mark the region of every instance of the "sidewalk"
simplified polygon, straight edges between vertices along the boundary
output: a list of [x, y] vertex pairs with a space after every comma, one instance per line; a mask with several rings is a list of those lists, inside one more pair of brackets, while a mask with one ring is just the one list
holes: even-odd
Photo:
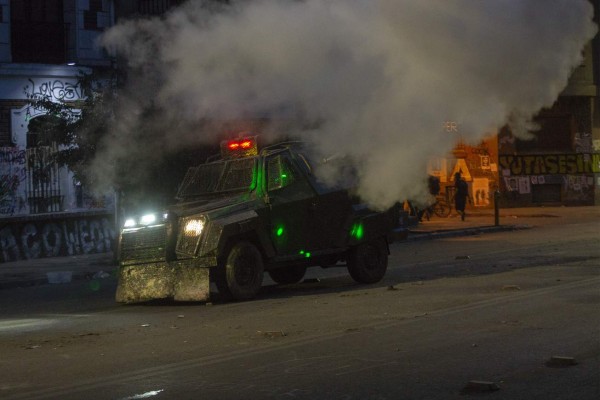
[[495, 224], [495, 215], [493, 209], [473, 210], [468, 210], [464, 222], [461, 218], [460, 215], [453, 211], [448, 217], [439, 217], [433, 214], [429, 220], [423, 219], [418, 225], [410, 227], [408, 237], [405, 239], [410, 241], [448, 237], [465, 236], [487, 233], [513, 230], [528, 229], [540, 222], [540, 218], [560, 218], [560, 209], [550, 213], [548, 209], [528, 208], [520, 208], [518, 209], [506, 209], [500, 210], [498, 225]]
[[105, 253], [71, 256], [67, 257], [55, 257], [0, 263], [0, 290], [20, 287], [24, 287], [45, 284], [52, 282], [61, 283], [68, 283], [80, 280], [90, 280], [95, 277], [100, 278], [105, 278], [115, 273], [116, 269], [112, 252]]
[[[409, 228], [405, 240], [413, 241], [472, 235], [504, 231], [534, 228], [541, 225], [552, 224], [559, 224], [566, 219], [573, 221], [577, 220], [586, 221], [593, 219], [600, 221], [600, 207], [538, 207], [534, 208], [513, 208], [500, 210], [499, 226], [495, 226], [494, 211], [490, 209], [468, 211], [465, 222], [455, 213], [444, 219], [433, 215], [430, 221], [425, 220], [417, 225]], [[57, 280], [66, 283], [79, 280], [89, 280], [97, 278], [106, 278], [115, 274], [117, 267], [114, 262], [112, 252], [107, 253], [47, 258], [0, 263], [0, 290], [12, 288], [44, 284]]]

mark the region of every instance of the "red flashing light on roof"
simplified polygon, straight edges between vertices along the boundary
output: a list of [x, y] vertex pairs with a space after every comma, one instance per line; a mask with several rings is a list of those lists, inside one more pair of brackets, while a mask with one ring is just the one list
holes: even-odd
[[256, 137], [245, 138], [235, 139], [221, 142], [221, 153], [224, 158], [235, 158], [242, 157], [253, 156], [258, 154], [258, 149], [256, 141]]

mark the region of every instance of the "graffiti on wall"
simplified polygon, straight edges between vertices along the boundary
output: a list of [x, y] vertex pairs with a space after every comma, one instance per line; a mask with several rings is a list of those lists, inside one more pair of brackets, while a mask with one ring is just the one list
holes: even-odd
[[577, 132], [574, 137], [574, 147], [576, 153], [592, 153], [593, 147], [592, 142], [593, 144], [591, 133]]
[[1, 262], [57, 256], [66, 256], [82, 254], [100, 253], [112, 251], [112, 243], [115, 238], [115, 233], [112, 225], [107, 218], [83, 218], [66, 220], [33, 222], [29, 221], [19, 224], [8, 225], [0, 230], [0, 253], [2, 257]]
[[592, 154], [563, 154], [541, 155], [503, 155], [499, 156], [499, 163], [502, 169], [510, 172], [510, 175], [530, 175], [553, 174], [567, 174], [596, 173], [600, 172], [600, 154], [596, 153]]
[[30, 78], [28, 80], [32, 86], [25, 86], [25, 92], [29, 98], [33, 97], [46, 98], [52, 101], [69, 101], [78, 100], [83, 98], [83, 90], [78, 80], [70, 82], [58, 79], [39, 82], [36, 82]]
[[504, 186], [507, 191], [520, 194], [530, 194], [540, 185], [560, 185], [562, 193], [562, 201], [569, 203], [587, 203], [592, 204], [594, 197], [594, 175], [580, 174], [575, 175], [569, 174], [564, 175], [541, 175], [519, 176], [504, 176]]
[[0, 214], [11, 215], [21, 212], [26, 206], [26, 200], [19, 193], [19, 188], [21, 184], [26, 178], [26, 151], [11, 147], [0, 147]]
[[563, 177], [563, 187], [565, 191], [566, 201], [573, 202], [592, 202], [594, 195], [594, 177], [591, 175], [567, 175]]

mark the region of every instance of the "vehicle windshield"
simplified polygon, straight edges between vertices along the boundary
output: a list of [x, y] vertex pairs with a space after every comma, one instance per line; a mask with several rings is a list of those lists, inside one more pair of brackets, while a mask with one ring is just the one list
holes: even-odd
[[252, 185], [255, 157], [247, 157], [249, 158], [235, 159], [224, 161], [220, 161], [189, 168], [179, 189], [177, 196], [179, 198], [185, 198], [234, 192], [244, 191], [248, 191]]

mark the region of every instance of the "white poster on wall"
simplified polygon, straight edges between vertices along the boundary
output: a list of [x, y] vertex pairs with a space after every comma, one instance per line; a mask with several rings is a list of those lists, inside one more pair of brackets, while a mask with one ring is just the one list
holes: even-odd
[[522, 194], [528, 194], [531, 192], [530, 179], [527, 177], [520, 177], [518, 181], [519, 189], [519, 193]]
[[489, 190], [489, 178], [474, 178], [473, 181], [472, 186], [473, 202], [476, 207], [481, 207], [486, 206], [490, 204], [489, 197], [490, 199]]

